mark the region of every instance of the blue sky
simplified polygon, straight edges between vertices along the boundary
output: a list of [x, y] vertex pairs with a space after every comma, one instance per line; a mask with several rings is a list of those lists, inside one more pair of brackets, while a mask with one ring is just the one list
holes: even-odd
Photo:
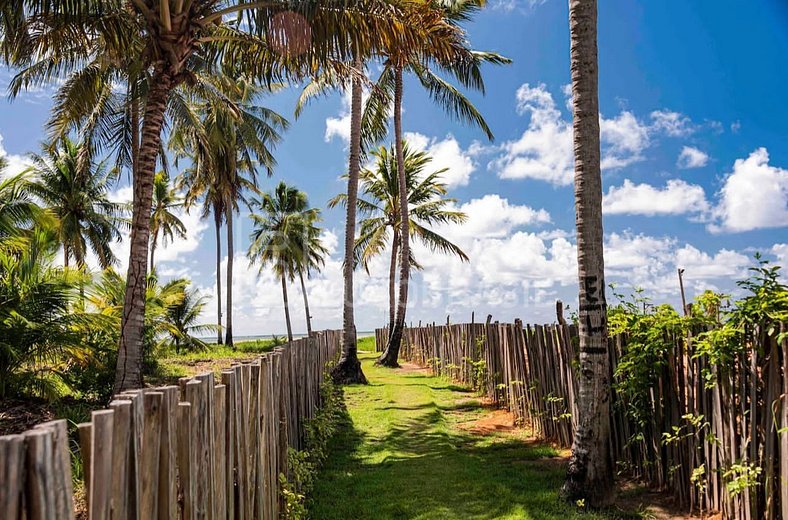
[[[781, 95], [788, 81], [784, 58], [788, 53], [788, 3], [770, 0], [756, 3], [732, 0], [660, 1], [608, 0], [600, 3], [599, 30], [606, 257], [609, 282], [644, 287], [656, 302], [678, 301], [676, 267], [686, 268], [688, 296], [707, 288], [729, 291], [745, 273], [755, 250], [784, 265], [788, 257], [788, 106]], [[569, 39], [565, 0], [494, 0], [467, 29], [475, 48], [497, 51], [515, 60], [511, 66], [486, 69], [487, 95], [470, 94], [496, 134], [495, 143], [488, 143], [477, 129], [460, 126], [431, 104], [417, 84], [405, 82], [404, 127], [412, 144], [433, 153], [435, 168], [446, 166], [450, 193], [470, 218], [466, 225], [442, 230], [464, 248], [472, 259], [468, 265], [421, 249], [416, 251], [425, 269], [413, 279], [409, 320], [463, 321], [490, 313], [501, 322], [518, 317], [527, 322], [551, 321], [556, 297], [572, 304], [576, 296], [570, 112], [565, 87], [569, 81]], [[307, 191], [313, 205], [324, 208], [326, 239], [333, 252], [325, 271], [308, 282], [316, 328], [338, 327], [341, 322], [340, 250], [343, 212], [325, 209], [326, 200], [345, 188], [338, 178], [346, 168], [347, 99], [339, 93], [315, 102], [293, 125], [275, 154], [280, 162], [275, 177], [262, 183], [264, 190], [283, 179]], [[244, 255], [251, 225], [244, 215], [236, 226], [235, 332], [241, 335], [284, 331], [279, 286], [268, 272], [248, 267]], [[42, 139], [52, 89], [39, 89], [12, 102], [0, 101], [0, 154], [7, 154], [17, 168]], [[159, 270], [169, 276], [189, 275], [208, 295], [213, 291], [215, 242], [212, 227], [192, 214], [185, 217], [190, 229], [189, 240], [163, 249]], [[359, 331], [382, 325], [387, 312], [386, 261], [383, 257], [371, 275], [357, 273], [357, 319]], [[299, 89], [297, 85], [268, 99], [265, 103], [290, 118]], [[295, 285], [290, 292], [295, 330], [304, 330], [300, 293]], [[0, 69], [0, 88], [5, 89], [10, 73]], [[128, 197], [129, 188], [119, 185], [116, 196]]]

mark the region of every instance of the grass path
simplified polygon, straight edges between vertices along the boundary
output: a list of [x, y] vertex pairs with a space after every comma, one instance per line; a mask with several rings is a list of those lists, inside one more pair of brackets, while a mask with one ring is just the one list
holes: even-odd
[[563, 465], [552, 447], [528, 442], [523, 432], [495, 432], [484, 435], [470, 432], [468, 426], [490, 413], [472, 392], [421, 371], [384, 369], [373, 366], [374, 355], [368, 352], [361, 355], [370, 385], [347, 387], [344, 392], [348, 415], [342, 427], [330, 444], [331, 455], [318, 476], [309, 506], [311, 517], [317, 520], [394, 519], [464, 520], [485, 519], [566, 519], [627, 518], [619, 515], [599, 516], [579, 513], [559, 500], [557, 493], [564, 475]]

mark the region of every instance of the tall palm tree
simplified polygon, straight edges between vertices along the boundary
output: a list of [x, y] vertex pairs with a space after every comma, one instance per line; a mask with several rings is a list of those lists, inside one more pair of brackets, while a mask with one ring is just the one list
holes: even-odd
[[362, 88], [363, 60], [357, 56], [353, 60], [354, 73], [351, 78], [351, 103], [349, 159], [344, 248], [343, 277], [343, 330], [341, 354], [338, 362], [331, 372], [331, 376], [334, 382], [340, 384], [366, 384], [367, 380], [363, 372], [357, 352], [357, 340], [354, 311], [354, 282], [353, 278], [354, 266], [354, 243], [356, 228], [356, 213], [362, 150], [361, 141], [362, 107]]
[[[281, 134], [290, 124], [276, 112], [254, 103], [265, 93], [271, 92], [271, 88], [257, 86], [246, 81], [224, 78], [220, 86], [226, 99], [216, 98], [206, 101], [195, 100], [190, 108], [197, 116], [197, 124], [176, 126], [170, 143], [180, 156], [189, 156], [193, 163], [192, 168], [188, 169], [182, 181], [188, 188], [186, 199], [189, 204], [201, 198], [211, 206], [216, 224], [220, 225], [222, 221], [227, 225], [227, 245], [228, 251], [225, 344], [232, 347], [232, 282], [234, 251], [233, 217], [242, 204], [249, 205], [245, 193], [257, 191], [257, 168], [261, 166], [270, 177], [276, 164], [272, 149], [281, 139]], [[216, 211], [220, 209], [224, 212], [218, 219]]]
[[153, 205], [151, 216], [151, 234], [150, 271], [155, 268], [154, 257], [159, 236], [161, 233], [163, 246], [177, 237], [182, 239], [186, 238], [186, 229], [183, 223], [173, 211], [183, 207], [183, 199], [171, 185], [167, 172], [161, 171], [154, 177]]
[[[468, 47], [464, 31], [459, 26], [459, 22], [469, 20], [474, 12], [484, 5], [485, 0], [461, 0], [434, 4], [428, 10], [413, 10], [409, 22], [429, 29], [431, 37], [422, 40], [418, 46], [403, 45], [396, 42], [382, 53], [384, 60], [382, 71], [370, 96], [364, 116], [364, 125], [369, 136], [385, 135], [389, 110], [393, 110], [395, 151], [398, 168], [399, 192], [407, 194], [407, 182], [404, 166], [402, 119], [403, 75], [407, 72], [412, 73], [427, 91], [432, 100], [457, 119], [480, 127], [489, 139], [493, 140], [493, 134], [483, 117], [469, 100], [454, 86], [436, 73], [435, 68], [453, 76], [462, 86], [484, 92], [484, 84], [480, 68], [483, 63], [502, 64], [510, 63], [509, 59], [495, 53], [475, 51]], [[406, 316], [410, 267], [410, 257], [408, 201], [406, 196], [399, 199], [399, 255], [400, 279], [396, 318], [390, 331], [388, 344], [377, 362], [383, 366], [396, 367]]]
[[609, 505], [613, 497], [613, 467], [610, 450], [610, 367], [604, 270], [602, 202], [598, 89], [597, 0], [570, 0], [569, 9], [575, 174], [575, 196], [579, 289], [579, 354], [577, 414], [572, 453], [562, 493], [573, 502], [583, 498], [591, 508]]
[[[369, 273], [369, 261], [383, 252], [390, 241], [391, 245], [389, 280], [389, 331], [394, 327], [396, 303], [396, 271], [400, 243], [399, 236], [401, 227], [399, 223], [399, 186], [395, 151], [390, 148], [382, 147], [372, 152], [375, 159], [374, 168], [361, 171], [361, 183], [366, 197], [358, 199], [358, 209], [365, 217], [360, 224], [360, 235], [356, 241], [355, 250], [356, 263], [360, 262]], [[459, 224], [465, 222], [468, 217], [462, 212], [446, 208], [457, 200], [443, 196], [447, 193], [446, 185], [441, 181], [441, 175], [446, 172], [446, 168], [435, 171], [425, 176], [424, 171], [432, 159], [426, 152], [411, 151], [406, 142], [403, 146], [410, 219], [409, 228], [412, 239], [418, 239], [432, 250], [454, 255], [467, 262], [469, 257], [457, 245], [430, 229], [430, 225], [453, 223]], [[346, 198], [343, 193], [329, 201], [330, 206], [345, 202]], [[420, 267], [411, 253], [410, 264], [412, 270]]]
[[[297, 3], [281, 1], [266, 3], [226, 0], [112, 0], [100, 2], [62, 2], [58, 0], [31, 0], [13, 3], [0, 12], [0, 24], [3, 34], [1, 58], [15, 66], [35, 68], [22, 87], [46, 82], [80, 70], [100, 51], [111, 45], [113, 51], [106, 56], [135, 55], [134, 63], [149, 76], [142, 112], [139, 146], [134, 158], [134, 192], [129, 265], [115, 391], [142, 386], [142, 349], [153, 180], [159, 154], [168, 101], [173, 89], [194, 79], [193, 68], [197, 62], [219, 63], [232, 75], [244, 74], [270, 82], [285, 77], [300, 77], [355, 52], [368, 54], [384, 40], [406, 40], [415, 43], [421, 38], [416, 29], [400, 22], [400, 11], [395, 4], [378, 0], [309, 0]], [[282, 26], [273, 18], [285, 10], [301, 16], [308, 22]], [[237, 24], [240, 15], [247, 23]]]
[[33, 179], [29, 186], [30, 191], [54, 216], [58, 240], [63, 250], [65, 266], [72, 257], [80, 268], [84, 266], [89, 249], [95, 253], [102, 268], [106, 268], [115, 263], [116, 259], [111, 247], [120, 237], [119, 228], [122, 205], [109, 200], [109, 188], [116, 178], [116, 171], [108, 167], [106, 160], [95, 163], [89, 158], [83, 159], [84, 147], [65, 136], [60, 142], [46, 148], [42, 154], [31, 154]]
[[319, 209], [313, 208], [303, 212], [303, 227], [296, 244], [298, 255], [296, 262], [295, 269], [299, 277], [304, 304], [308, 338], [312, 335], [311, 317], [305, 279], [314, 271], [320, 271], [325, 264], [325, 258], [329, 251], [323, 244], [321, 237], [322, 229], [317, 226], [318, 222], [322, 220]]
[[281, 282], [285, 317], [289, 342], [293, 341], [292, 327], [290, 318], [287, 288], [287, 282], [292, 281], [304, 263], [304, 237], [308, 232], [308, 227], [314, 223], [314, 210], [309, 209], [306, 194], [294, 187], [281, 181], [272, 192], [266, 193], [252, 205], [261, 212], [250, 214], [254, 227], [251, 236], [251, 242], [248, 252], [250, 264], [256, 261], [260, 263], [260, 269], [267, 265], [271, 266]]

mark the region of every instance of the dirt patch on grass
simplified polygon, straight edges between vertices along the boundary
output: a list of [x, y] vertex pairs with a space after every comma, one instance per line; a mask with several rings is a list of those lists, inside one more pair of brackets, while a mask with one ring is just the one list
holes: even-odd
[[427, 375], [431, 375], [431, 371], [427, 368], [424, 368], [416, 364], [409, 362], [400, 363], [400, 367], [401, 368], [397, 369], [403, 373], [415, 373]]
[[480, 435], [488, 435], [493, 433], [508, 432], [512, 432], [516, 429], [514, 415], [506, 410], [493, 410], [480, 419], [470, 422], [462, 423], [459, 425], [460, 429]]

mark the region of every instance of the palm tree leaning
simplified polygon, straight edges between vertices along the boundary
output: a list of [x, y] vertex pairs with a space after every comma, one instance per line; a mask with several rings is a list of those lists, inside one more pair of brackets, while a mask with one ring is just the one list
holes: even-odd
[[272, 192], [266, 193], [252, 205], [261, 213], [251, 213], [254, 228], [251, 235], [251, 242], [248, 252], [250, 263], [259, 262], [261, 271], [264, 266], [270, 265], [281, 282], [283, 295], [283, 303], [288, 336], [288, 341], [293, 342], [292, 327], [289, 310], [287, 282], [292, 281], [305, 263], [306, 257], [304, 249], [310, 226], [313, 226], [316, 218], [314, 209], [309, 209], [306, 194], [295, 188], [281, 181]]
[[109, 188], [116, 178], [116, 172], [108, 167], [105, 161], [95, 163], [89, 156], [85, 158], [82, 154], [86, 153], [82, 145], [64, 137], [60, 142], [47, 147], [42, 154], [31, 154], [31, 160], [33, 164], [30, 169], [36, 179], [29, 184], [30, 193], [49, 209], [55, 218], [56, 233], [64, 255], [64, 265], [68, 268], [70, 259], [74, 259], [77, 267], [84, 267], [89, 249], [94, 252], [101, 267], [106, 268], [115, 263], [116, 259], [111, 246], [120, 238], [119, 227], [121, 220], [122, 205], [109, 200]]
[[163, 245], [177, 237], [182, 239], [186, 238], [186, 229], [183, 223], [174, 212], [183, 206], [183, 200], [170, 183], [169, 176], [163, 170], [154, 177], [153, 206], [151, 214], [151, 246], [149, 267], [151, 271], [155, 268], [154, 257], [160, 233]]
[[[386, 131], [389, 108], [393, 109], [395, 152], [398, 168], [399, 192], [407, 194], [407, 182], [404, 167], [402, 120], [403, 75], [406, 71], [414, 74], [433, 100], [456, 119], [479, 126], [492, 141], [493, 134], [482, 116], [474, 106], [459, 90], [437, 74], [434, 69], [442, 70], [453, 77], [464, 87], [485, 92], [480, 68], [482, 63], [503, 64], [510, 63], [509, 59], [495, 53], [475, 51], [468, 48], [465, 34], [458, 23], [469, 19], [474, 12], [484, 5], [484, 0], [462, 0], [458, 2], [447, 2], [424, 9], [413, 10], [409, 22], [430, 29], [430, 38], [424, 39], [416, 47], [396, 44], [386, 48], [383, 54], [384, 67], [370, 96], [364, 116], [366, 133], [373, 136], [381, 136]], [[410, 258], [408, 201], [406, 196], [399, 199], [400, 280], [398, 300], [394, 325], [390, 332], [387, 346], [377, 361], [381, 366], [396, 367], [406, 316], [410, 267]]]
[[[194, 79], [192, 68], [197, 62], [221, 65], [228, 73], [237, 76], [245, 74], [269, 82], [285, 77], [300, 77], [336, 59], [346, 58], [352, 49], [367, 53], [384, 39], [418, 41], [420, 37], [413, 29], [400, 23], [400, 14], [394, 5], [376, 0], [322, 0], [318, 1], [261, 3], [218, 0], [149, 0], [94, 2], [64, 2], [53, 0], [33, 0], [15, 3], [0, 13], [3, 36], [2, 59], [16, 66], [26, 66], [35, 61], [45, 64], [28, 85], [45, 83], [80, 70], [95, 57], [96, 39], [115, 47], [112, 56], [135, 55], [134, 64], [149, 75], [142, 113], [139, 148], [135, 156], [130, 254], [115, 386], [114, 392], [142, 386], [142, 350], [150, 225], [153, 183], [169, 97], [176, 87]], [[271, 20], [283, 10], [303, 15], [308, 24], [295, 24], [284, 31]], [[235, 26], [235, 22], [225, 22], [244, 12], [246, 24]], [[297, 45], [306, 40], [308, 30], [311, 44]]]
[[[369, 262], [383, 251], [391, 243], [389, 279], [389, 330], [393, 329], [396, 310], [396, 270], [400, 243], [399, 234], [401, 227], [399, 223], [399, 185], [395, 152], [391, 148], [381, 147], [373, 152], [375, 167], [361, 171], [361, 183], [365, 196], [358, 199], [358, 210], [364, 217], [360, 223], [360, 233], [355, 245], [355, 261], [362, 264], [369, 273]], [[424, 176], [424, 171], [432, 159], [426, 152], [411, 151], [406, 142], [403, 147], [410, 219], [409, 228], [411, 237], [419, 240], [432, 250], [454, 255], [467, 262], [469, 257], [457, 245], [429, 228], [433, 224], [465, 223], [467, 217], [463, 212], [446, 209], [457, 200], [445, 197], [447, 190], [440, 178], [448, 169], [441, 169]], [[343, 193], [328, 201], [331, 207], [345, 202], [346, 198]], [[410, 264], [411, 270], [420, 268], [411, 252]]]
[[583, 499], [587, 505], [594, 508], [608, 506], [613, 500], [613, 467], [609, 445], [610, 384], [607, 315], [605, 292], [603, 248], [602, 195], [598, 91], [597, 0], [570, 0], [569, 7], [574, 148], [575, 160], [575, 196], [579, 289], [579, 354], [577, 416], [571, 456], [566, 479], [562, 491], [565, 497], [572, 502]]

